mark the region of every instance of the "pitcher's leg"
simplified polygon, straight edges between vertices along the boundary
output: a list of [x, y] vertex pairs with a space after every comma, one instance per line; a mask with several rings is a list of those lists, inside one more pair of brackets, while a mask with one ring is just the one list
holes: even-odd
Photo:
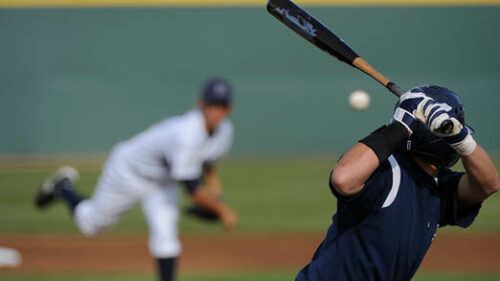
[[79, 178], [79, 174], [77, 170], [69, 166], [63, 166], [57, 170], [54, 174], [43, 183], [36, 194], [34, 203], [36, 207], [41, 209], [46, 208], [52, 204], [57, 199], [62, 199], [68, 206], [72, 214], [77, 205], [82, 201], [82, 197], [73, 189], [74, 184]]
[[171, 281], [175, 280], [176, 273], [175, 275], [177, 259], [176, 257], [171, 257], [173, 258], [157, 258], [158, 276], [158, 280], [161, 281]]
[[174, 280], [175, 276], [175, 271], [176, 259], [181, 251], [181, 246], [178, 237], [178, 231], [177, 227], [178, 219], [178, 198], [177, 189], [174, 185], [173, 187], [163, 188], [158, 187], [152, 189], [142, 201], [142, 208], [148, 223], [150, 233], [149, 244], [149, 248], [151, 253], [157, 260], [159, 280], [164, 281]]
[[67, 166], [59, 169], [48, 179], [44, 182], [38, 191], [35, 198], [35, 204], [38, 208], [42, 209], [46, 208], [56, 201], [61, 200], [67, 204], [75, 222], [83, 234], [90, 236], [94, 235], [116, 223], [123, 213], [132, 207], [137, 200], [133, 186], [134, 183], [129, 181], [126, 183], [111, 172], [116, 161], [108, 161], [102, 174], [92, 197], [85, 201], [76, 191], [74, 187], [79, 175], [75, 168]]
[[115, 179], [104, 172], [101, 177], [91, 198], [82, 201], [76, 206], [74, 214], [74, 219], [81, 232], [87, 236], [93, 236], [111, 227], [121, 218], [124, 213], [133, 207], [138, 200], [134, 193], [129, 185]]

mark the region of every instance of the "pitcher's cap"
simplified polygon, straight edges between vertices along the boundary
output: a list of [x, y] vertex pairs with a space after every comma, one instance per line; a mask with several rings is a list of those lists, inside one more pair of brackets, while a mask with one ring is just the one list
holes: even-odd
[[232, 104], [232, 90], [230, 84], [224, 79], [219, 78], [215, 78], [207, 81], [202, 88], [202, 92], [201, 97], [204, 102], [209, 105], [219, 105], [228, 106]]

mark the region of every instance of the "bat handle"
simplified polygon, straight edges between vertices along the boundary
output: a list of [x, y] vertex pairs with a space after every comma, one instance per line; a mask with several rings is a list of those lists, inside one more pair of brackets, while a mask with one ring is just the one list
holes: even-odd
[[395, 83], [390, 81], [390, 82], [387, 83], [386, 88], [398, 97], [399, 97], [405, 93], [405, 91], [396, 84]]
[[[371, 76], [372, 77], [387, 88], [391, 92], [398, 97], [402, 96], [406, 91], [405, 91], [395, 83], [391, 81], [378, 72], [365, 61], [361, 57], [357, 57], [352, 61], [352, 65]], [[444, 134], [448, 134], [452, 132], [454, 125], [451, 120], [446, 120], [440, 125], [439, 131]]]

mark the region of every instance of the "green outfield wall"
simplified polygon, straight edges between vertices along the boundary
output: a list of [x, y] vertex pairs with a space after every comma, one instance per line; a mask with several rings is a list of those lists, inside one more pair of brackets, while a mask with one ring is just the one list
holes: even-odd
[[[236, 110], [233, 116], [236, 132], [233, 155], [273, 154], [339, 152], [389, 119], [395, 99], [371, 79], [322, 53], [269, 16], [263, 7], [173, 8], [152, 8], [94, 8], [0, 9], [0, 154], [43, 153], [106, 152], [115, 143], [130, 137], [152, 123], [170, 115], [182, 113], [193, 105], [202, 81], [211, 76], [225, 76], [233, 82], [236, 96]], [[468, 122], [477, 130], [477, 139], [490, 150], [500, 150], [500, 6], [480, 7], [310, 7], [310, 11], [331, 27], [369, 62], [405, 88], [428, 83], [445, 85], [461, 94], [466, 105]], [[372, 105], [366, 112], [354, 112], [347, 106], [347, 95], [355, 89], [364, 89], [372, 95]]]

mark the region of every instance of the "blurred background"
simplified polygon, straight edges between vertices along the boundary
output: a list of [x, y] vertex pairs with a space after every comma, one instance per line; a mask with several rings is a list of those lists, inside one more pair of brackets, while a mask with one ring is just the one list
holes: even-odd
[[[39, 184], [61, 164], [71, 164], [82, 170], [81, 192], [90, 196], [106, 156], [115, 143], [127, 139], [165, 117], [182, 113], [193, 107], [203, 82], [210, 77], [224, 77], [231, 81], [235, 92], [236, 109], [232, 117], [235, 128], [235, 142], [228, 158], [221, 163], [220, 171], [228, 202], [238, 210], [241, 222], [235, 234], [225, 234], [219, 225], [208, 225], [189, 218], [182, 218], [180, 228], [185, 251], [181, 261], [180, 280], [292, 280], [296, 272], [306, 264], [327, 228], [337, 205], [326, 184], [329, 171], [339, 155], [355, 142], [390, 119], [395, 98], [372, 79], [321, 52], [265, 12], [266, 1], [254, 0], [239, 1], [105, 0], [58, 1], [0, 0], [0, 182], [0, 246], [19, 250], [23, 261], [18, 267], [0, 267], [0, 280], [154, 280], [154, 267], [146, 249], [147, 229], [140, 210], [134, 208], [112, 231], [94, 240], [81, 237], [61, 204], [40, 214], [32, 205], [33, 196]], [[297, 0], [381, 72], [404, 88], [425, 84], [436, 84], [448, 87], [461, 96], [466, 108], [466, 120], [476, 131], [475, 137], [500, 166], [500, 96], [500, 0], [390, 1]], [[415, 280], [500, 280], [500, 197], [495, 195], [485, 203], [476, 223], [468, 230], [442, 229]], [[371, 105], [365, 112], [353, 111], [348, 104], [348, 95], [359, 88], [371, 94]]]

